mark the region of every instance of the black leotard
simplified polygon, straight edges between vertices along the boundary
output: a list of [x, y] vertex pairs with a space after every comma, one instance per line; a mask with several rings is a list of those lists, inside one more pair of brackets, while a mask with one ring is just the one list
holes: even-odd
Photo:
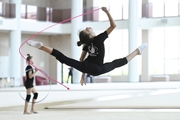
[[31, 78], [30, 79], [28, 74], [31, 70], [33, 75], [33, 68], [29, 65], [28, 65], [25, 70], [26, 70], [26, 78], [25, 85], [26, 89], [28, 89], [34, 87], [33, 85], [34, 77]]

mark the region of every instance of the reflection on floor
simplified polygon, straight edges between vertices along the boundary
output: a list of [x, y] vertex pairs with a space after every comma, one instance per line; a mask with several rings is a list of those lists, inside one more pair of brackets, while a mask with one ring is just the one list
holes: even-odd
[[115, 108], [120, 109], [169, 109], [180, 109], [180, 103], [178, 98], [180, 98], [180, 89], [165, 89], [163, 90], [153, 90], [147, 91], [142, 90], [134, 91], [127, 93], [126, 92], [128, 91], [123, 91], [126, 93], [121, 93], [117, 94], [99, 97], [91, 99], [77, 100], [73, 100], [68, 104], [60, 104], [61, 105], [49, 106], [45, 108], [52, 109], [68, 109], [66, 108], [72, 109], [76, 109], [80, 108], [87, 109], [111, 109]]
[[[52, 91], [46, 100], [41, 103], [36, 104], [36, 109], [40, 112], [36, 115], [22, 115], [23, 106], [16, 106], [12, 107], [0, 108], [0, 120], [28, 120], [30, 119], [37, 120], [41, 119], [46, 120], [57, 120], [61, 119], [66, 120], [123, 120], [179, 120], [180, 116], [180, 83], [176, 83], [153, 83], [137, 84], [124, 84], [107, 84], [101, 84], [87, 85], [87, 87], [82, 87], [78, 85], [74, 85], [70, 86], [72, 91], [67, 91], [57, 88], [57, 86], [52, 87]], [[42, 94], [47, 91], [45, 91], [41, 88], [37, 88], [40, 94]], [[0, 91], [13, 94], [10, 89], [9, 93], [7, 89], [5, 90], [0, 90]], [[159, 88], [156, 86], [160, 86]]]

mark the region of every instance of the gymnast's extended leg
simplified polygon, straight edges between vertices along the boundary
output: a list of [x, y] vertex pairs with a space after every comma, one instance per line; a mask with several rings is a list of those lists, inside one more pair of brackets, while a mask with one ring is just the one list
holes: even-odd
[[131, 53], [125, 57], [120, 59], [117, 59], [111, 62], [107, 63], [106, 63], [102, 66], [101, 67], [99, 70], [98, 74], [97, 75], [103, 74], [108, 72], [116, 68], [123, 66], [129, 62], [135, 57], [138, 55], [141, 55], [143, 51], [147, 46], [147, 43], [145, 43], [143, 44], [136, 49]]
[[39, 49], [47, 53], [48, 53], [53, 56], [57, 58], [56, 59], [62, 63], [63, 63], [76, 69], [82, 72], [83, 72], [83, 69], [82, 62], [72, 59], [66, 56], [59, 51], [53, 48], [45, 46], [40, 42], [32, 41], [34, 40], [29, 40], [27, 43], [28, 45]]

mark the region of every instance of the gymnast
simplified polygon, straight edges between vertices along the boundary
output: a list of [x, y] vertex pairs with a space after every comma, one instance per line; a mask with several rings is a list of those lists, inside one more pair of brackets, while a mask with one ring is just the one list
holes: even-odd
[[[26, 80], [24, 84], [26, 89], [26, 94], [27, 94], [26, 96], [24, 110], [24, 114], [28, 114], [32, 113], [37, 114], [37, 113], [34, 109], [35, 102], [38, 96], [38, 92], [37, 94], [36, 90], [33, 85], [34, 77], [37, 71], [35, 68], [35, 73], [31, 65], [29, 64], [33, 64], [33, 59], [32, 59], [33, 57], [29, 55], [31, 54], [27, 54], [27, 59], [26, 57], [27, 63], [28, 64], [25, 70], [26, 72]], [[35, 94], [34, 95], [33, 100], [32, 98], [32, 102], [31, 111], [29, 112], [27, 111], [28, 105], [29, 102], [31, 97], [31, 93]]]
[[[105, 63], [103, 63], [104, 59], [105, 50], [104, 46], [104, 42], [110, 33], [115, 29], [116, 25], [111, 15], [105, 6], [100, 9], [105, 12], [109, 20], [110, 24], [110, 26], [103, 32], [96, 36], [91, 27], [87, 27], [83, 30], [79, 32], [79, 37], [80, 41], [77, 42], [78, 47], [79, 46], [83, 45], [83, 47], [82, 52], [80, 57], [80, 61], [70, 58], [69, 58], [59, 51], [55, 49], [50, 47], [44, 46], [42, 42], [32, 41], [34, 40], [29, 40], [27, 43], [28, 45], [39, 49], [43, 51], [48, 53], [53, 56], [59, 61], [63, 64], [65, 64], [74, 68], [82, 72], [82, 74], [80, 82], [83, 87], [83, 84], [86, 85], [84, 78], [85, 73], [89, 74], [90, 75], [97, 76], [108, 72], [116, 68], [123, 66], [132, 60], [135, 56], [140, 55], [142, 54], [143, 50], [147, 47], [147, 43], [145, 43], [140, 46], [131, 53], [125, 57], [123, 58], [116, 59], [111, 62]], [[87, 53], [89, 53], [88, 54], [87, 58], [85, 58]]]

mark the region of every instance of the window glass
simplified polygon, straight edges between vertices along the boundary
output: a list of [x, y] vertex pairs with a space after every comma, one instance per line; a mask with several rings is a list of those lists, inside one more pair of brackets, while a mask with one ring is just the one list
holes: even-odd
[[165, 0], [165, 16], [178, 16], [178, 0]]
[[27, 7], [27, 18], [30, 19], [36, 20], [37, 14], [37, 6], [33, 6], [29, 5]]
[[[128, 30], [126, 29], [124, 30], [115, 30], [110, 34], [108, 39], [105, 42], [105, 55], [104, 62], [110, 62], [116, 59], [122, 58], [127, 56], [129, 53], [128, 51], [129, 45]], [[128, 75], [128, 63], [127, 65], [117, 68], [113, 70], [108, 73], [104, 74], [105, 75], [117, 76], [122, 75]], [[141, 68], [142, 57], [140, 56], [138, 56], [138, 58], [139, 74], [141, 74], [141, 70], [142, 66]], [[141, 34], [141, 30], [139, 30], [138, 37], [139, 37], [138, 40], [139, 40], [138, 43], [141, 43], [141, 39], [142, 40], [140, 36], [142, 36]]]
[[153, 57], [153, 74], [179, 74], [179, 63], [180, 57], [179, 50], [180, 52], [179, 37], [179, 28], [177, 27], [170, 27], [166, 28], [159, 28], [153, 29], [153, 40], [152, 38], [153, 44]]
[[164, 17], [164, 0], [152, 0], [153, 5], [152, 14], [153, 17]]
[[21, 5], [21, 18], [26, 19], [26, 5]]

